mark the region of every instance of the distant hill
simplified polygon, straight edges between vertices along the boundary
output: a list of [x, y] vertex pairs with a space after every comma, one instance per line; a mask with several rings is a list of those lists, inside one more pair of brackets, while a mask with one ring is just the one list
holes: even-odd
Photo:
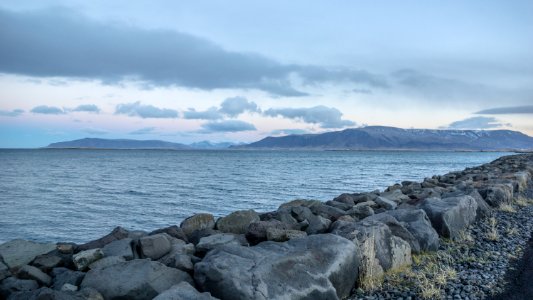
[[243, 149], [312, 149], [351, 150], [464, 150], [483, 150], [487, 151], [500, 150], [533, 150], [533, 138], [522, 133], [509, 130], [441, 130], [419, 129], [405, 129], [381, 126], [369, 126], [361, 128], [357, 128], [319, 134], [313, 134], [291, 135], [279, 137], [268, 137], [256, 142], [247, 145], [236, 147]]
[[157, 140], [141, 140], [117, 139], [83, 138], [85, 139], [53, 143], [47, 146], [46, 148], [75, 148], [98, 149], [192, 149], [188, 145]]
[[232, 146], [236, 146], [243, 145], [243, 143], [239, 143], [225, 142], [215, 143], [207, 141], [200, 141], [202, 142], [197, 142], [187, 145], [190, 147], [196, 149], [226, 149]]

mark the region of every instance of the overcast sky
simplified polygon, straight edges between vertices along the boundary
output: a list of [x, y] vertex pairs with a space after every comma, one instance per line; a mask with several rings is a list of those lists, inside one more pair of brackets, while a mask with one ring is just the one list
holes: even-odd
[[52, 142], [88, 137], [150, 139], [189, 143], [203, 140], [249, 142], [271, 135], [321, 132], [370, 125], [385, 125], [405, 128], [468, 129], [511, 129], [533, 135], [533, 1], [179, 1], [4, 1], [0, 5], [0, 147], [40, 147]]

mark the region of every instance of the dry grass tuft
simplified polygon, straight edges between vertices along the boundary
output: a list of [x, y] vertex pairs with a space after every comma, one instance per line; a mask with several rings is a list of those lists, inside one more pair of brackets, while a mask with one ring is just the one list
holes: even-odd
[[498, 241], [500, 237], [496, 227], [497, 223], [497, 220], [493, 217], [492, 217], [488, 220], [490, 228], [486, 234], [487, 239], [491, 241]]
[[523, 196], [519, 196], [515, 198], [514, 199], [513, 203], [520, 207], [525, 207], [533, 204], [533, 199], [529, 199]]
[[502, 204], [499, 206], [499, 210], [503, 211], [504, 212], [512, 213], [516, 213], [516, 210], [512, 205], [508, 204]]

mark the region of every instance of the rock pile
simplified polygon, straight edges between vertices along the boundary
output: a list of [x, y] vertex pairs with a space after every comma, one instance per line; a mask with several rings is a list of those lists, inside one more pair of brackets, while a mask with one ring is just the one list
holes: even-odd
[[17, 299], [274, 299], [343, 299], [375, 278], [381, 278], [386, 272], [409, 267], [413, 262], [413, 254], [435, 251], [442, 247], [441, 238], [458, 239], [465, 228], [475, 223], [484, 222], [494, 209], [511, 205], [517, 196], [531, 197], [533, 192], [533, 155], [526, 154], [503, 157], [488, 164], [426, 179], [421, 183], [406, 181], [389, 187], [383, 191], [343, 194], [330, 201], [296, 200], [282, 204], [276, 211], [258, 213], [252, 210], [238, 211], [218, 219], [204, 213], [189, 217], [180, 224], [151, 232], [131, 231], [118, 227], [102, 238], [80, 245], [63, 243], [45, 244], [16, 240], [0, 245], [0, 298]]

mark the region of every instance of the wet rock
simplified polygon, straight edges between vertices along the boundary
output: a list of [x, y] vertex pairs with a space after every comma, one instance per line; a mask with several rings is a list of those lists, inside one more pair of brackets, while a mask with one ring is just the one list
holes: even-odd
[[302, 206], [310, 208], [317, 205], [323, 205], [323, 203], [321, 201], [317, 200], [297, 199], [281, 204], [278, 209], [278, 210], [282, 209], [295, 207], [300, 206]]
[[130, 260], [134, 258], [134, 254], [132, 246], [132, 238], [126, 238], [114, 241], [106, 245], [101, 249], [105, 257], [113, 256], [117, 256], [122, 257], [126, 260]]
[[7, 242], [0, 245], [0, 255], [3, 259], [3, 262], [10, 268], [16, 268], [30, 263], [36, 256], [48, 253], [56, 249], [56, 244], [49, 244], [37, 243], [18, 239]]
[[344, 298], [348, 296], [357, 278], [359, 261], [357, 245], [341, 237], [329, 234], [321, 234], [299, 239], [294, 239], [284, 243], [264, 242], [254, 247], [230, 246], [217, 249], [208, 253], [203, 260], [195, 265], [195, 279], [200, 288], [221, 299], [331, 299]]
[[259, 215], [255, 211], [251, 210], [240, 210], [232, 213], [225, 217], [220, 218], [216, 223], [216, 228], [221, 231], [225, 233], [244, 234], [247, 232], [248, 227], [252, 222], [256, 222], [260, 221]]
[[17, 273], [17, 277], [21, 279], [28, 279], [37, 281], [40, 284], [46, 286], [50, 286], [52, 283], [52, 279], [50, 276], [43, 272], [38, 268], [33, 266], [27, 265], [25, 265], [20, 268]]
[[82, 251], [74, 255], [73, 256], [73, 262], [75, 266], [77, 269], [82, 271], [87, 269], [89, 265], [98, 260], [104, 257], [104, 254], [101, 249], [98, 248]]
[[123, 239], [129, 237], [129, 232], [125, 229], [119, 226], [113, 229], [112, 232], [107, 235], [103, 237], [84, 244], [78, 246], [77, 249], [79, 251], [89, 250], [90, 249], [101, 248], [110, 243], [113, 241]]
[[302, 238], [307, 236], [307, 233], [302, 231], [296, 230], [282, 229], [272, 228], [268, 228], [267, 231], [267, 238], [269, 241], [282, 242], [297, 238]]
[[136, 248], [138, 252], [142, 258], [148, 258], [156, 260], [162, 257], [166, 254], [171, 250], [171, 243], [169, 237], [165, 234], [157, 234], [155, 235], [147, 236], [139, 239]]
[[160, 294], [152, 300], [216, 300], [216, 298], [212, 297], [210, 293], [206, 292], [205, 293], [201, 293], [188, 283], [186, 282], [181, 282]]
[[214, 229], [215, 224], [215, 220], [212, 214], [204, 213], [200, 213], [187, 218], [181, 222], [180, 227], [185, 235], [189, 238], [192, 233], [196, 231], [210, 229]]
[[81, 288], [89, 287], [95, 289], [101, 293], [105, 299], [152, 299], [160, 293], [183, 281], [192, 283], [192, 280], [188, 274], [182, 271], [172, 268], [167, 267], [163, 264], [145, 259], [140, 259], [120, 263], [101, 269], [90, 270], [86, 275], [81, 284]]
[[462, 196], [458, 197], [451, 197], [443, 199], [437, 198], [429, 198], [424, 200], [420, 207], [425, 211], [431, 221], [432, 225], [441, 236], [448, 238], [456, 238], [460, 232], [462, 230], [475, 221], [476, 217], [477, 205], [475, 199], [469, 196]]

